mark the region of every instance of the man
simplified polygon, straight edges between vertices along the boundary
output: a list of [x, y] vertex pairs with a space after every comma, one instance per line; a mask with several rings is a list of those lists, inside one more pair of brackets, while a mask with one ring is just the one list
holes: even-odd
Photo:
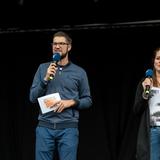
[[53, 56], [58, 54], [60, 55], [60, 59], [54, 62], [41, 63], [34, 77], [32, 85], [30, 89], [30, 101], [34, 103], [37, 102], [37, 99], [47, 96], [52, 96], [54, 93], [59, 95], [60, 99], [50, 98], [43, 103], [42, 107], [45, 107], [44, 104], [47, 104], [46, 109], [50, 108], [51, 111], [43, 113], [41, 109], [38, 118], [39, 121], [36, 130], [36, 160], [53, 160], [55, 156], [55, 151], [58, 151], [59, 159], [62, 160], [77, 160], [77, 152], [79, 137], [78, 125], [79, 119], [79, 110], [82, 109], [88, 108], [92, 105], [92, 101], [90, 93], [90, 89], [88, 80], [87, 75], [84, 69], [77, 65], [73, 63], [69, 60], [69, 53], [72, 47], [72, 40], [69, 35], [64, 32], [55, 32], [53, 39], [52, 48], [53, 52]]

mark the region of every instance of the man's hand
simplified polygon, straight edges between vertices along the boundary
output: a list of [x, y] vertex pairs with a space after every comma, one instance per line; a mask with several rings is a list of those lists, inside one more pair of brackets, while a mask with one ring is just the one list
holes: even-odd
[[75, 100], [61, 100], [59, 101], [55, 104], [56, 108], [54, 111], [54, 112], [58, 112], [59, 113], [63, 111], [65, 109], [73, 106], [77, 103], [76, 102]]

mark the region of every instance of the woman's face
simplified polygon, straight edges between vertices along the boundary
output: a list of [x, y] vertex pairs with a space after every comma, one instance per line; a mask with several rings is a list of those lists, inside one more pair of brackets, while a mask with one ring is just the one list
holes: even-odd
[[156, 55], [154, 61], [154, 66], [155, 70], [159, 72], [160, 74], [160, 50], [156, 52]]

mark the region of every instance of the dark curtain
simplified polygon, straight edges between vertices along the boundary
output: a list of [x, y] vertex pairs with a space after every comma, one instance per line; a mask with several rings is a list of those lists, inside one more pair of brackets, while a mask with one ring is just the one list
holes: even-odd
[[[73, 39], [73, 47], [70, 56], [73, 62], [83, 67], [87, 72], [91, 89], [93, 104], [92, 108], [80, 112], [80, 121], [79, 125], [80, 133], [80, 139], [78, 153], [78, 160], [86, 160], [90, 159], [95, 160], [135, 160], [135, 155], [137, 132], [139, 121], [138, 117], [134, 115], [132, 110], [133, 106], [136, 87], [140, 78], [144, 76], [145, 70], [149, 68], [153, 48], [159, 44], [159, 37], [160, 33], [158, 27], [125, 27], [127, 28], [93, 29], [68, 30]], [[52, 40], [52, 32], [38, 32], [17, 32], [0, 34], [1, 56], [0, 71], [1, 69], [1, 90], [0, 94], [1, 110], [0, 123], [1, 127], [0, 136], [0, 159], [7, 160], [34, 160], [35, 128], [37, 124], [37, 119], [39, 107], [29, 102], [29, 90], [35, 73], [39, 64], [46, 61], [51, 60], [52, 53], [50, 44]]]

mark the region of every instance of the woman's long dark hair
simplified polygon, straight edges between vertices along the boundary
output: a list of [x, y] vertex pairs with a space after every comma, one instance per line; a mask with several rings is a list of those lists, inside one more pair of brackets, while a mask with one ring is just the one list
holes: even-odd
[[159, 86], [158, 83], [156, 75], [156, 71], [154, 66], [154, 62], [156, 57], [157, 52], [160, 51], [160, 47], [158, 47], [154, 50], [152, 60], [153, 76], [152, 75], [153, 80], [153, 86], [158, 87]]

